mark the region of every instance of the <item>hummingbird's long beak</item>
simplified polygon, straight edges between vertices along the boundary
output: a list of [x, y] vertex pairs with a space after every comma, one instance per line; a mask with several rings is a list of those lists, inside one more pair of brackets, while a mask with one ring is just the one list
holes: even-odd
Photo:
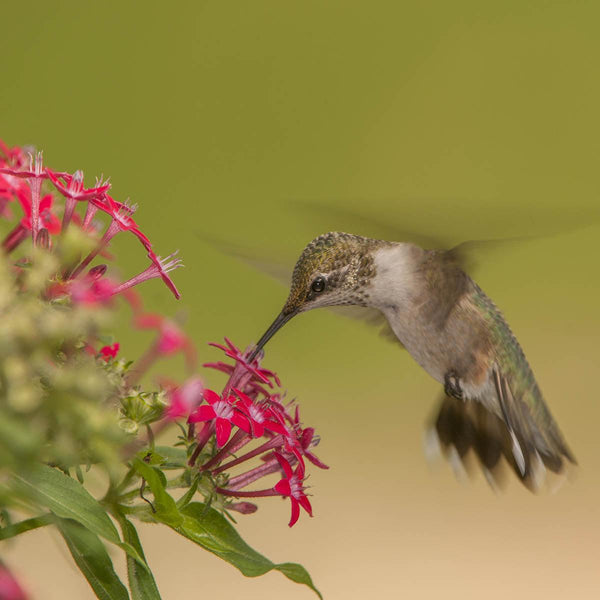
[[281, 327], [298, 313], [294, 310], [293, 312], [287, 313], [281, 312], [260, 339], [257, 344], [256, 347], [248, 358], [248, 362], [252, 362], [265, 345]]

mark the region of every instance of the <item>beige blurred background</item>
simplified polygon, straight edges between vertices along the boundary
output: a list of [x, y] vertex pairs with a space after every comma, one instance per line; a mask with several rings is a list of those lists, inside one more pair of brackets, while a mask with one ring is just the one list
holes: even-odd
[[[216, 358], [205, 342], [227, 335], [243, 346], [257, 339], [279, 309], [287, 290], [248, 265], [220, 253], [205, 241], [208, 234], [292, 266], [297, 254], [312, 237], [327, 230], [352, 227], [325, 208], [344, 207], [408, 231], [443, 237], [451, 242], [536, 234], [539, 239], [500, 246], [482, 254], [477, 280], [502, 309], [525, 350], [551, 408], [580, 463], [576, 477], [554, 494], [532, 495], [515, 483], [496, 495], [481, 478], [460, 484], [446, 463], [432, 467], [423, 455], [423, 427], [435, 409], [439, 387], [404, 353], [365, 326], [323, 311], [305, 315], [289, 324], [268, 346], [267, 365], [277, 370], [291, 394], [301, 400], [304, 420], [322, 435], [318, 455], [331, 466], [330, 472], [311, 470], [314, 516], [288, 529], [288, 503], [266, 499], [256, 515], [239, 518], [244, 539], [274, 561], [298, 561], [307, 567], [326, 599], [365, 597], [427, 599], [600, 598], [599, 351], [598, 225], [600, 144], [599, 9], [598, 2], [422, 2], [290, 1], [142, 3], [33, 2], [2, 6], [0, 105], [0, 136], [11, 144], [35, 144], [53, 169], [84, 169], [87, 183], [101, 173], [111, 176], [115, 197], [140, 203], [137, 220], [163, 255], [179, 247], [187, 267], [174, 275], [184, 297], [178, 304], [158, 281], [146, 284], [142, 291], [149, 307], [169, 314], [184, 313], [203, 360]], [[146, 525], [141, 533], [164, 600], [186, 597], [311, 598], [311, 592], [276, 573], [252, 580], [174, 533]], [[0, 550], [37, 599], [94, 598], [58, 537], [36, 530]], [[127, 238], [115, 242], [121, 274], [129, 276], [145, 265], [143, 253]], [[149, 338], [130, 333], [124, 313], [119, 334], [125, 356], [138, 357]], [[173, 360], [159, 369], [177, 378], [184, 372], [180, 360]], [[354, 232], [376, 235], [367, 223], [354, 226]]]

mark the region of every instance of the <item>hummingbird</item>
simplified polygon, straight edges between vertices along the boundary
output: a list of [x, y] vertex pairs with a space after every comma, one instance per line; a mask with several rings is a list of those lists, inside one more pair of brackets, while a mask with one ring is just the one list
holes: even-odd
[[425, 371], [443, 385], [444, 399], [434, 426], [441, 446], [455, 449], [461, 458], [472, 449], [487, 475], [494, 473], [503, 456], [518, 476], [531, 490], [538, 486], [540, 471], [544, 468], [560, 473], [567, 462], [576, 462], [545, 402], [523, 351], [498, 308], [465, 271], [452, 250], [429, 250], [409, 242], [391, 242], [335, 231], [318, 236], [305, 247], [293, 270], [289, 295], [281, 311], [258, 342], [250, 357], [254, 359], [274, 334], [296, 315], [316, 308], [349, 305], [375, 309], [385, 317], [393, 334]]

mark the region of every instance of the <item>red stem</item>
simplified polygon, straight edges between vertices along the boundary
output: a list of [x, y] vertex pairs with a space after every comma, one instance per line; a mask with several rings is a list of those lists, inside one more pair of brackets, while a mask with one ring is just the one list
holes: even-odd
[[282, 445], [283, 440], [281, 435], [278, 435], [251, 451], [227, 463], [220, 465], [217, 469], [213, 470], [213, 474], [217, 474], [229, 468], [241, 463], [267, 451]]
[[21, 242], [25, 240], [28, 234], [27, 228], [20, 223], [15, 226], [15, 227], [12, 231], [8, 233], [2, 243], [2, 246], [7, 253], [12, 252]]

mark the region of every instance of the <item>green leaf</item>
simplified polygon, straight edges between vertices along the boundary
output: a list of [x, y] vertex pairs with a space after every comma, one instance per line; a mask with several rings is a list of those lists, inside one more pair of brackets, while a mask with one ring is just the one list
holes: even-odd
[[115, 572], [110, 558], [103, 543], [97, 535], [77, 522], [69, 519], [57, 519], [57, 525], [64, 539], [75, 562], [100, 600], [129, 600], [129, 596], [126, 588], [120, 580]]
[[153, 518], [172, 527], [176, 527], [182, 522], [183, 518], [178, 509], [175, 500], [166, 492], [166, 488], [164, 474], [157, 469], [148, 465], [138, 458], [133, 459], [133, 466], [147, 483], [151, 490], [155, 500]]
[[21, 488], [25, 490], [29, 497], [34, 499], [59, 517], [75, 520], [92, 532], [118, 546], [147, 569], [144, 559], [129, 544], [121, 542], [118, 532], [103, 506], [77, 481], [58, 470], [45, 465], [38, 465], [21, 475], [15, 475], [15, 479], [19, 482]]
[[165, 462], [161, 465], [163, 469], [186, 468], [188, 457], [185, 448], [180, 448], [165, 446], [157, 446], [155, 449], [155, 453], [159, 454], [163, 458]]
[[[140, 567], [139, 563], [130, 557], [127, 557], [127, 563], [128, 577], [132, 600], [162, 600], [151, 571]], [[123, 517], [119, 519], [124, 539], [145, 559], [142, 547], [134, 525]]]
[[202, 503], [194, 502], [182, 509], [183, 521], [179, 526], [174, 528], [177, 532], [225, 560], [237, 568], [245, 575], [251, 577], [262, 575], [272, 570], [277, 570], [293, 581], [309, 586], [321, 599], [321, 594], [315, 587], [308, 572], [301, 565], [294, 563], [275, 564], [251, 548], [240, 536], [230, 523], [217, 511]]
[[45, 514], [38, 517], [31, 518], [0, 528], [0, 541], [10, 538], [30, 530], [45, 526], [54, 523], [54, 516], [51, 514]]
[[176, 503], [179, 510], [180, 510], [190, 503], [194, 496], [198, 488], [199, 482], [198, 476], [196, 477], [192, 484], [186, 492]]
[[23, 474], [14, 476], [27, 492], [29, 496], [47, 508], [59, 517], [75, 520], [92, 532], [116, 544], [121, 542], [117, 529], [100, 503], [90, 495], [87, 491], [79, 482], [60, 471], [45, 465], [38, 465]]
[[155, 451], [143, 451], [144, 458], [143, 463], [153, 466], [158, 466], [162, 465], [165, 461], [165, 457], [164, 457], [159, 453]]

